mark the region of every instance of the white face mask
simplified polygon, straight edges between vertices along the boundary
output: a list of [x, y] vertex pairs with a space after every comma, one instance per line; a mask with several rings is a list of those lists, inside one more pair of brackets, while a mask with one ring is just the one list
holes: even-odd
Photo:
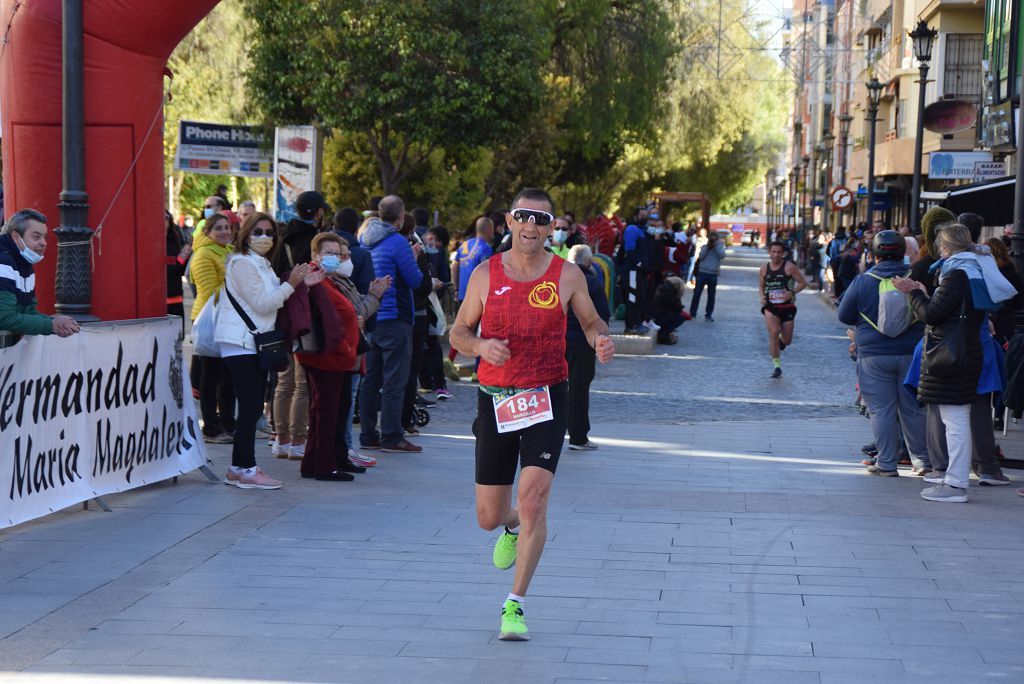
[[44, 257], [28, 247], [24, 242], [23, 238], [21, 238], [20, 234], [14, 233], [19, 236], [16, 241], [16, 245], [20, 243], [19, 251], [21, 256], [30, 264], [33, 265], [38, 263], [43, 260]]
[[259, 255], [264, 256], [270, 251], [273, 245], [273, 238], [269, 236], [251, 236], [249, 239], [249, 245], [251, 250]]
[[349, 259], [341, 262], [337, 270], [338, 274], [344, 277], [351, 277], [353, 271], [354, 265], [351, 259]]
[[568, 231], [563, 229], [555, 229], [553, 233], [552, 239], [556, 242], [560, 244], [565, 243], [568, 237]]

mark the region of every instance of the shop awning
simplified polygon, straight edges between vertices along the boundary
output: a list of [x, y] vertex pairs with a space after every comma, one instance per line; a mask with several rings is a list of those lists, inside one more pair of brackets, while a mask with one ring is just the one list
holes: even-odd
[[996, 226], [1013, 223], [1015, 180], [1014, 176], [949, 188], [949, 194], [943, 205], [955, 214], [970, 212], [976, 213], [985, 219], [985, 225]]

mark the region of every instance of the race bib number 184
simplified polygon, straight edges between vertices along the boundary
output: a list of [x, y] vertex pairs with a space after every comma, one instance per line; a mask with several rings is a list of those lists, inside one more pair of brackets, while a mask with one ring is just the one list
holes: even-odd
[[505, 433], [522, 429], [531, 425], [547, 421], [553, 420], [553, 415], [548, 387], [542, 387], [518, 392], [508, 396], [493, 396], [493, 402], [498, 433]]

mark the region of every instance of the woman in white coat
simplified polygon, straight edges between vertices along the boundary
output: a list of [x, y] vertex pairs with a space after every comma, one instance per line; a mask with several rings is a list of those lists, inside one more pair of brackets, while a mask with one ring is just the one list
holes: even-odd
[[[224, 483], [244, 489], [278, 489], [283, 483], [266, 475], [255, 463], [255, 439], [256, 425], [262, 411], [268, 372], [260, 367], [253, 333], [239, 315], [227, 295], [220, 297], [215, 335], [223, 361], [228, 368], [235, 384], [238, 407], [232, 454], [232, 464], [224, 478]], [[234, 252], [226, 262], [225, 287], [256, 327], [256, 333], [269, 332], [275, 328], [277, 312], [301, 281], [311, 286], [323, 281], [324, 271], [312, 271], [309, 264], [296, 265], [287, 281], [283, 282], [276, 276], [270, 260], [280, 243], [278, 226], [271, 217], [263, 213], [255, 213], [246, 219], [235, 240]]]

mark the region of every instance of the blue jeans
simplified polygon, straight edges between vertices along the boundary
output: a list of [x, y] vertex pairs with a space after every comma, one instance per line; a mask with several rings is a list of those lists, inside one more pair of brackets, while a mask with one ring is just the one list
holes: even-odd
[[857, 365], [858, 380], [861, 394], [869, 410], [871, 425], [878, 451], [876, 463], [879, 468], [889, 471], [897, 469], [900, 426], [913, 464], [917, 467], [930, 467], [926, 435], [926, 411], [902, 384], [912, 360], [912, 355], [880, 355], [858, 358]]
[[696, 276], [696, 282], [694, 292], [691, 300], [690, 315], [696, 318], [703, 290], [706, 284], [708, 291], [707, 301], [705, 311], [705, 317], [712, 316], [715, 305], [715, 300], [718, 278], [718, 274], [707, 274], [698, 272]]
[[[410, 368], [412, 340], [412, 324], [399, 320], [377, 321], [366, 359], [367, 371], [362, 383], [360, 398], [360, 442], [362, 446], [396, 446], [403, 440], [404, 430], [401, 420], [406, 385]], [[379, 410], [380, 416], [380, 433], [377, 429]]]

